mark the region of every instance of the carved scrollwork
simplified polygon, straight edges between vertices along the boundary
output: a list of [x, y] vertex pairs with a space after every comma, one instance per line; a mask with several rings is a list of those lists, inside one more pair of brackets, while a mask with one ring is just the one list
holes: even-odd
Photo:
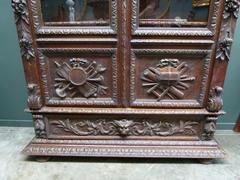
[[94, 135], [92, 136], [102, 135], [125, 136], [170, 136], [176, 134], [192, 135], [196, 135], [197, 133], [194, 126], [198, 125], [198, 122], [188, 121], [179, 121], [179, 124], [175, 123], [165, 122], [160, 121], [156, 123], [150, 122], [146, 120], [138, 121], [123, 119], [110, 121], [103, 119], [91, 121], [92, 120], [72, 121], [68, 119], [64, 120], [51, 121], [51, 124], [56, 126], [53, 131], [58, 132], [59, 128], [64, 130], [65, 132], [69, 132], [81, 136]]
[[28, 107], [31, 109], [40, 109], [42, 106], [42, 98], [41, 98], [39, 86], [36, 84], [28, 84], [28, 86], [29, 96], [27, 101], [28, 103]]
[[35, 134], [37, 138], [45, 138], [47, 137], [46, 130], [46, 126], [42, 115], [33, 115], [34, 124]]
[[57, 95], [61, 98], [65, 98], [68, 97], [72, 98], [76, 96], [82, 96], [86, 98], [92, 97], [96, 97], [100, 94], [106, 94], [107, 87], [103, 85], [104, 78], [101, 74], [107, 69], [100, 64], [98, 64], [94, 61], [91, 62], [85, 59], [77, 58], [72, 58], [71, 60], [70, 58], [70, 63], [66, 63], [60, 64], [56, 61], [55, 60], [55, 65], [57, 66], [55, 82], [55, 91]]
[[214, 134], [216, 130], [216, 122], [217, 118], [215, 117], [208, 117], [205, 123], [203, 134], [203, 140], [212, 140], [214, 136]]
[[148, 88], [147, 93], [155, 95], [157, 97], [157, 101], [159, 101], [166, 97], [170, 98], [171, 99], [181, 99], [184, 97], [184, 93], [182, 91], [187, 89], [190, 88], [189, 83], [195, 80], [195, 77], [192, 77], [186, 74], [188, 70], [188, 65], [184, 62], [180, 63], [178, 59], [163, 59], [155, 66], [157, 67], [150, 67], [144, 70], [141, 79], [145, 82], [141, 85]]
[[208, 105], [207, 107], [208, 111], [213, 112], [217, 112], [221, 110], [223, 106], [222, 94], [223, 90], [222, 87], [217, 86], [211, 90], [209, 94], [209, 98]]

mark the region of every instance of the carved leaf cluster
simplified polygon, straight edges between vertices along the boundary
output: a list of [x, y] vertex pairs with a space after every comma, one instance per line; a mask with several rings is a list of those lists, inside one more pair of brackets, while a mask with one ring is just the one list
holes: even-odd
[[109, 121], [102, 119], [95, 121], [86, 120], [75, 122], [68, 119], [64, 120], [51, 121], [51, 124], [56, 126], [57, 129], [63, 129], [64, 131], [72, 133], [81, 136], [94, 135], [106, 135], [129, 136], [170, 136], [175, 134], [196, 135], [197, 133], [194, 126], [199, 124], [198, 122], [186, 121], [179, 121], [179, 124], [159, 121], [160, 122], [155, 123], [144, 120], [140, 122], [132, 120], [125, 120], [127, 119]]

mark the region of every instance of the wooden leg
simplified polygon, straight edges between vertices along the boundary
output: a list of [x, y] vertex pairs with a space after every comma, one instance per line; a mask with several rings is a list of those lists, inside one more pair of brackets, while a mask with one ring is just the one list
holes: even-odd
[[36, 159], [37, 162], [42, 162], [40, 163], [44, 162], [47, 162], [50, 158], [50, 156], [37, 156]]
[[198, 161], [202, 164], [209, 165], [207, 164], [212, 164], [214, 161], [214, 159], [198, 159]]

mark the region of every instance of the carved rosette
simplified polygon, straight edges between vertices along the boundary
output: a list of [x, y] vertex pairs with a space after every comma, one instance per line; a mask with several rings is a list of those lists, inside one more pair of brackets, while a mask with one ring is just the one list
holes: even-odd
[[106, 68], [94, 61], [91, 62], [85, 59], [77, 58], [73, 58], [67, 63], [60, 64], [56, 61], [55, 60], [55, 64], [57, 68], [56, 72], [55, 85], [55, 91], [58, 97], [62, 98], [66, 98], [81, 97], [88, 98], [92, 97], [96, 97], [100, 94], [102, 95], [106, 94], [107, 87], [103, 85], [104, 78], [101, 74], [106, 70]]
[[223, 14], [223, 18], [221, 27], [221, 31], [218, 43], [216, 55], [216, 59], [218, 59], [222, 61], [226, 60], [229, 61], [230, 59], [230, 54], [233, 38], [235, 28], [236, 24], [236, 21], [238, 17], [239, 10], [240, 4], [240, 0], [225, 0], [224, 10]]
[[35, 134], [37, 138], [47, 138], [46, 129], [46, 127], [43, 116], [41, 115], [33, 115], [33, 119], [34, 123]]
[[204, 127], [203, 134], [202, 136], [203, 140], [212, 140], [214, 136], [214, 134], [216, 130], [216, 122], [217, 118], [215, 117], [207, 117]]
[[188, 66], [185, 62], [179, 63], [181, 62], [177, 59], [163, 59], [154, 67], [150, 67], [144, 70], [141, 79], [145, 82], [141, 85], [146, 88], [147, 88], [147, 92], [148, 94], [152, 94], [157, 97], [157, 101], [168, 98], [173, 99], [183, 99], [184, 95], [183, 91], [189, 88], [191, 88], [190, 87], [189, 83], [193, 82], [195, 79], [195, 77], [189, 76], [187, 73], [188, 69], [189, 70]]
[[31, 109], [40, 109], [42, 106], [42, 99], [40, 93], [40, 89], [37, 84], [28, 84], [28, 87], [29, 95], [27, 103], [28, 101], [28, 107]]
[[208, 105], [207, 107], [208, 111], [213, 112], [217, 112], [221, 110], [223, 106], [222, 94], [223, 90], [221, 87], [217, 86], [215, 88], [211, 89], [210, 93], [209, 94], [209, 98]]
[[198, 122], [188, 121], [179, 121], [179, 123], [174, 123], [158, 121], [153, 123], [146, 120], [138, 121], [123, 119], [110, 121], [103, 119], [91, 121], [91, 120], [74, 121], [67, 119], [63, 120], [52, 121], [50, 125], [54, 125], [53, 132], [58, 133], [60, 128], [61, 129], [66, 132], [68, 132], [80, 136], [84, 136], [91, 135], [96, 136], [100, 135], [104, 136], [108, 135], [115, 136], [169, 136], [176, 134], [191, 135], [197, 135], [196, 126], [200, 125]]

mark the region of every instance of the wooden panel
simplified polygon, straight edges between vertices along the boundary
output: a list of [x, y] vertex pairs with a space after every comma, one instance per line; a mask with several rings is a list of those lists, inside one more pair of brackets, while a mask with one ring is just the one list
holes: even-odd
[[117, 105], [117, 61], [115, 53], [116, 49], [80, 49], [74, 48], [70, 49], [66, 48], [47, 48], [49, 49], [39, 48], [40, 56], [40, 60], [42, 77], [45, 93], [45, 100], [47, 105], [54, 105], [75, 106], [79, 105], [86, 106], [94, 105], [113, 106]]
[[132, 49], [131, 70], [131, 83], [130, 87], [131, 105], [145, 107], [143, 106], [156, 107], [192, 107], [203, 107], [204, 98], [208, 81], [208, 75], [210, 60], [209, 56], [211, 51], [205, 50], [192, 50], [170, 49]]

